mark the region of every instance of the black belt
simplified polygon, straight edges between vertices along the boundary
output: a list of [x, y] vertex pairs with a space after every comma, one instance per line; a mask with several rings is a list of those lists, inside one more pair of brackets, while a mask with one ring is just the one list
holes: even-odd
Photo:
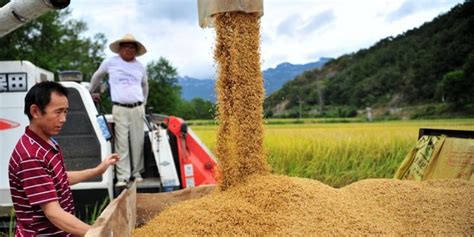
[[124, 104], [113, 102], [113, 105], [116, 105], [129, 108], [132, 108], [142, 105], [142, 102], [138, 102], [130, 104]]

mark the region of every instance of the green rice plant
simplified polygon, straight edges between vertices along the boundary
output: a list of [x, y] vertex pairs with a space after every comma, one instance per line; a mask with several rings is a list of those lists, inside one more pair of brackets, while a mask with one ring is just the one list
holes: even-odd
[[[284, 120], [279, 119], [277, 123], [268, 123], [265, 127], [265, 145], [268, 162], [271, 166], [274, 173], [284, 175], [315, 179], [335, 187], [341, 187], [359, 180], [371, 178], [392, 178], [404, 158], [416, 144], [419, 128], [436, 128], [474, 130], [474, 119], [432, 120], [398, 121], [391, 121], [370, 123], [366, 122], [348, 123], [313, 123], [295, 124], [291, 120], [289, 124], [283, 124]], [[199, 137], [210, 149], [214, 152], [216, 126], [207, 125], [192, 127]]]
[[10, 218], [8, 234], [13, 237], [15, 234], [16, 229], [15, 228], [16, 223], [15, 218], [16, 220], [15, 216], [15, 212], [13, 208], [11, 208], [10, 214]]
[[110, 200], [109, 199], [107, 196], [99, 205], [99, 202], [96, 202], [93, 209], [91, 214], [89, 216], [88, 213], [88, 207], [86, 210], [87, 221], [85, 221], [91, 225], [95, 222], [105, 208], [108, 204]]
[[[2, 222], [2, 228], [0, 231], [0, 236], [6, 236], [11, 237], [15, 236], [16, 227], [15, 229], [16, 223], [16, 217], [15, 213], [14, 208], [10, 208], [10, 212], [8, 214], [8, 222], [6, 222], [6, 219], [3, 219]], [[4, 213], [2, 214], [6, 214], [8, 213]]]

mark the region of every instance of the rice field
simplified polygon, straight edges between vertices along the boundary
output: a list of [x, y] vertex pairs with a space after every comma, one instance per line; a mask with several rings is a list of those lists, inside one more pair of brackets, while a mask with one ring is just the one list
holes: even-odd
[[[391, 178], [406, 155], [416, 144], [419, 128], [438, 128], [451, 129], [474, 130], [474, 119], [432, 120], [392, 121], [367, 123], [363, 122], [322, 123], [303, 121], [296, 123], [292, 120], [285, 121], [281, 119], [277, 122], [270, 120], [266, 121], [264, 143], [266, 157], [274, 173], [284, 175], [315, 179], [334, 187], [341, 187], [359, 180], [370, 178]], [[193, 130], [211, 151], [215, 152], [217, 125], [205, 125], [192, 125]]]

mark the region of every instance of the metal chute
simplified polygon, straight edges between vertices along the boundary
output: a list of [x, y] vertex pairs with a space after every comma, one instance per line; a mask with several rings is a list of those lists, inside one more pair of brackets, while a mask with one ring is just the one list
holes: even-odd
[[216, 14], [226, 12], [233, 12], [237, 11], [249, 13], [259, 13], [261, 17], [263, 14], [263, 0], [198, 0], [198, 6], [199, 24], [202, 28], [214, 26], [214, 18]]
[[26, 23], [42, 15], [51, 10], [56, 9], [61, 9], [65, 8], [70, 4], [70, 0], [12, 0], [1, 8], [0, 9], [0, 38]]

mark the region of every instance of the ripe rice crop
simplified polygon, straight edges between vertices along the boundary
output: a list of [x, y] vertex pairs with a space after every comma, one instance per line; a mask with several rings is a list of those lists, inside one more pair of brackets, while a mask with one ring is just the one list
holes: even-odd
[[[432, 120], [394, 121], [370, 123], [338, 123], [306, 124], [288, 124], [266, 125], [265, 129], [264, 146], [268, 161], [274, 173], [284, 175], [315, 179], [334, 187], [341, 187], [359, 180], [370, 178], [391, 178], [406, 155], [416, 144], [419, 128], [437, 128], [474, 130], [474, 119], [461, 119], [459, 120]], [[215, 150], [216, 136], [216, 126], [198, 126], [194, 125], [193, 129], [205, 144], [213, 151]]]

